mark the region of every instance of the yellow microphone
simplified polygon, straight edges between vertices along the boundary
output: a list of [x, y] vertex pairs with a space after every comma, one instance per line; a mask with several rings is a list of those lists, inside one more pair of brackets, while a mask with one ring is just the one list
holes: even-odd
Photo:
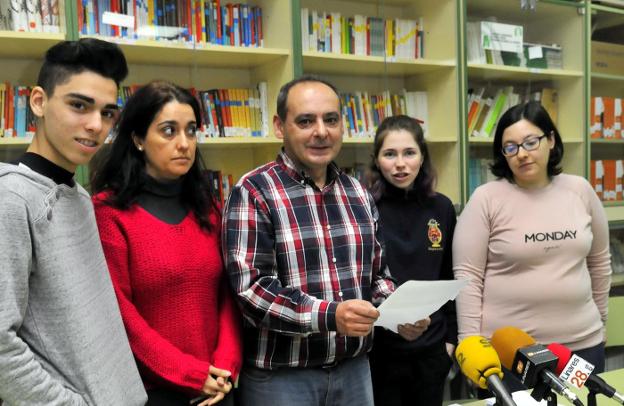
[[463, 374], [482, 389], [488, 389], [495, 394], [498, 403], [503, 406], [517, 406], [511, 395], [501, 380], [503, 376], [500, 360], [497, 353], [489, 340], [481, 336], [470, 336], [460, 342], [455, 352], [456, 358]]

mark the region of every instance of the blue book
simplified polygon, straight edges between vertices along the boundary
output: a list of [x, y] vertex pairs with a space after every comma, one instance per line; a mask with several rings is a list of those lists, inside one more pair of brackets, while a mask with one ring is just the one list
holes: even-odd
[[23, 86], [15, 86], [15, 95], [14, 99], [15, 111], [15, 127], [16, 133], [18, 137], [26, 137], [26, 105], [28, 101], [27, 94], [27, 88]]
[[213, 43], [212, 34], [213, 34], [212, 29], [213, 22], [212, 21], [212, 3], [210, 0], [206, 0], [204, 3], [204, 27], [206, 34], [206, 43]]
[[237, 46], [241, 46], [240, 27], [240, 5], [237, 4], [232, 7], [233, 19], [233, 25], [232, 29], [234, 30], [234, 43], [231, 45]]
[[229, 45], [230, 41], [229, 35], [228, 24], [229, 24], [228, 11], [226, 6], [221, 6], [222, 24], [222, 30], [221, 45]]
[[247, 5], [243, 5], [244, 9], [244, 21], [245, 43], [244, 41], [245, 46], [249, 47], [251, 44], [251, 23], [250, 16], [253, 16], [251, 8]]

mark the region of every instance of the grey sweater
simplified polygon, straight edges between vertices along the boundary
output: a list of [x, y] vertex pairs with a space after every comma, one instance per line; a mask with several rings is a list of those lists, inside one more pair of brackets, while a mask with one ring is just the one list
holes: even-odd
[[146, 395], [128, 343], [103, 253], [89, 195], [81, 186], [58, 185], [50, 179], [24, 167], [0, 163], [0, 397], [6, 405], [113, 405], [126, 406], [141, 405], [146, 402]]

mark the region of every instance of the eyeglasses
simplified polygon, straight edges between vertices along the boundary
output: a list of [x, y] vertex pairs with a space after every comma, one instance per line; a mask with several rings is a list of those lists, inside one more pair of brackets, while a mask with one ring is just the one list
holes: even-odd
[[531, 151], [536, 150], [539, 146], [543, 138], [548, 136], [544, 134], [540, 136], [531, 137], [526, 139], [520, 144], [514, 143], [506, 143], [502, 148], [502, 154], [507, 157], [512, 157], [518, 154], [520, 146], [526, 151]]

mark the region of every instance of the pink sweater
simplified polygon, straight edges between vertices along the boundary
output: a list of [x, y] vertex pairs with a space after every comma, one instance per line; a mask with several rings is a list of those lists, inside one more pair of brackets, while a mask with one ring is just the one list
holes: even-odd
[[214, 229], [209, 233], [201, 229], [194, 215], [190, 213], [178, 225], [170, 225], [158, 219], [136, 204], [127, 210], [118, 210], [102, 203], [104, 193], [93, 196], [96, 216], [102, 243], [128, 337], [146, 388], [172, 387], [192, 395], [198, 393], [207, 378], [210, 365], [231, 371], [235, 380], [240, 368], [242, 356], [240, 330], [240, 317], [227, 282], [220, 251], [219, 214], [213, 213], [210, 217]]
[[494, 331], [503, 326], [512, 326], [522, 329], [543, 345], [558, 341], [574, 350], [591, 347], [606, 339], [604, 330], [611, 273], [607, 219], [601, 203], [587, 181], [581, 177], [563, 174], [555, 177], [548, 187], [536, 190], [523, 189], [505, 179], [487, 183], [476, 190], [458, 220], [453, 246], [454, 272], [456, 278], [471, 278], [470, 284], [460, 292], [457, 301], [459, 339], [474, 335], [491, 336]]

